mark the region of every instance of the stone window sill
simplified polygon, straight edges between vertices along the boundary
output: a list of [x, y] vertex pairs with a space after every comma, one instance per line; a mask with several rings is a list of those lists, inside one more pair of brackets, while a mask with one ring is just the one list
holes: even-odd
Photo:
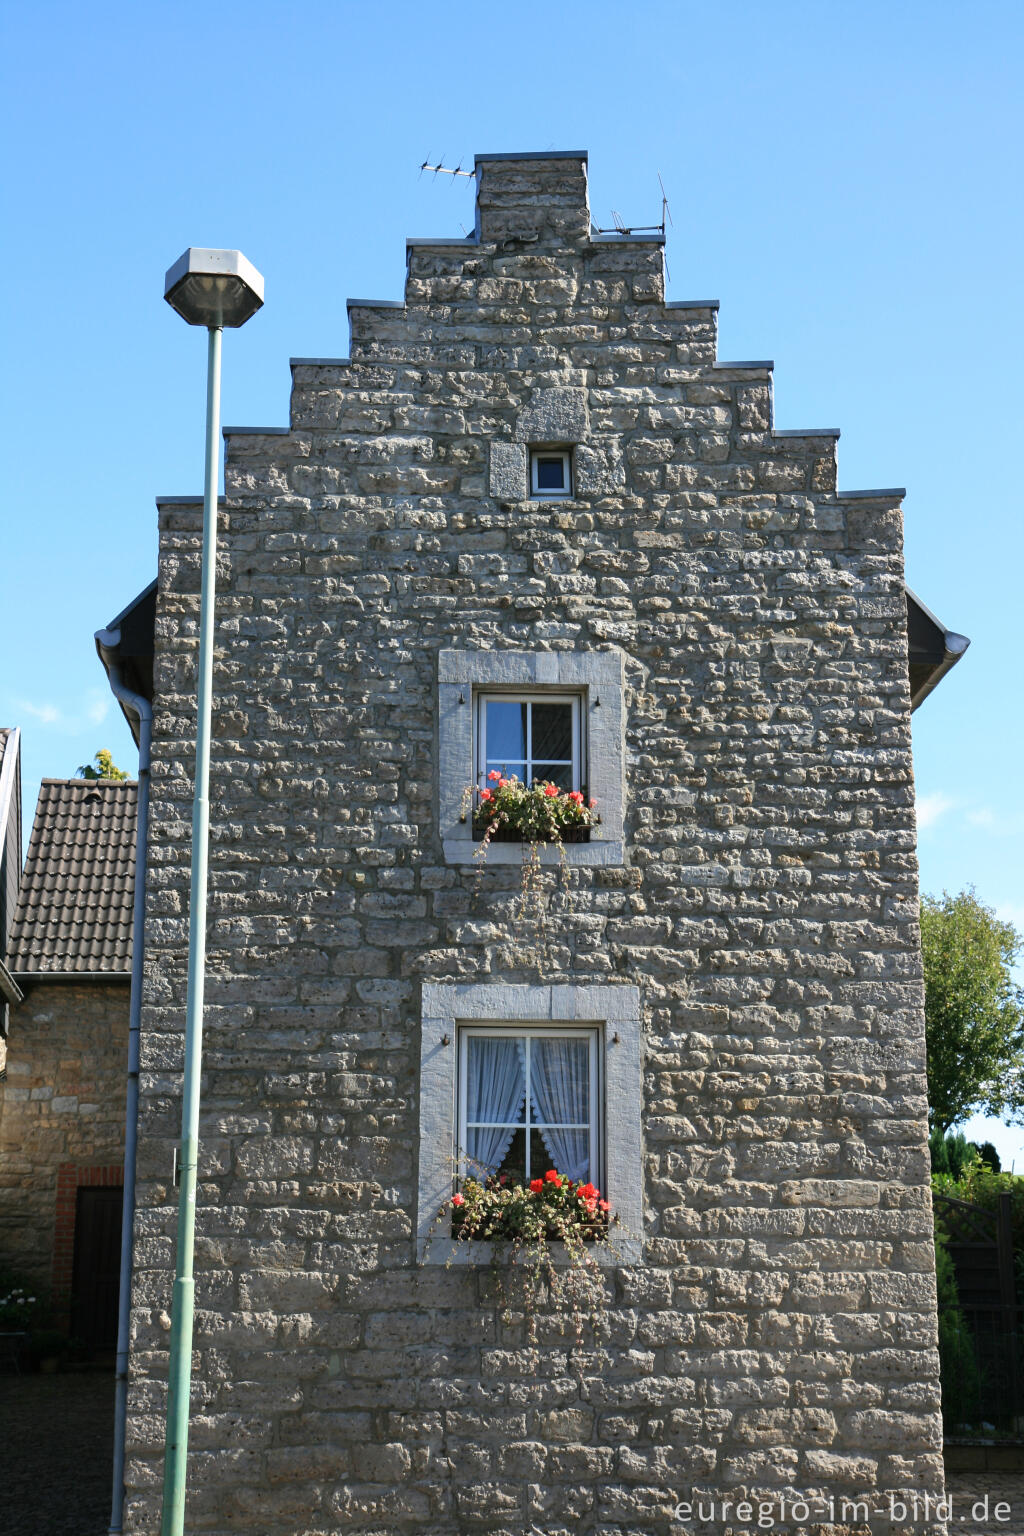
[[[562, 847], [567, 867], [602, 867], [619, 866], [625, 864], [623, 840], [602, 840], [592, 838], [589, 843], [564, 843]], [[459, 865], [477, 863], [480, 843], [470, 838], [444, 839], [443, 850], [445, 863]], [[521, 864], [528, 845], [523, 843], [490, 843], [485, 860], [487, 866]], [[539, 846], [540, 861], [542, 865], [558, 865], [560, 861], [558, 845], [546, 843]]]
[[[429, 1242], [422, 1262], [443, 1264], [447, 1266], [477, 1266], [508, 1265], [512, 1264], [511, 1245], [438, 1237]], [[587, 1245], [587, 1254], [603, 1267], [637, 1263], [638, 1257], [635, 1244], [627, 1245], [613, 1236], [610, 1240]], [[561, 1243], [550, 1243], [547, 1247], [547, 1254], [554, 1267], [568, 1267], [572, 1261]], [[523, 1262], [521, 1249], [518, 1262]]]

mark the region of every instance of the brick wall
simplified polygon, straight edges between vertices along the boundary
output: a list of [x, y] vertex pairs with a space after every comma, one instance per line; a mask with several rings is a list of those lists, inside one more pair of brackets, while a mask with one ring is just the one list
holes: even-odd
[[[717, 362], [714, 306], [666, 306], [656, 244], [590, 238], [582, 161], [485, 161], [478, 190], [482, 241], [411, 246], [405, 308], [354, 307], [350, 361], [296, 364], [289, 433], [230, 438], [221, 526], [203, 1140], [200, 1168], [191, 1518], [197, 1530], [572, 1533], [668, 1535], [675, 1502], [691, 1495], [865, 1494], [882, 1509], [885, 1489], [938, 1490], [941, 1470], [900, 493], [839, 494], [833, 433], [775, 433], [769, 364]], [[530, 1348], [520, 1316], [504, 1322], [485, 1273], [417, 1265], [414, 1242], [421, 986], [423, 981], [636, 984], [644, 1008], [644, 1262], [614, 1271], [609, 1354], [574, 1378], [557, 1318]], [[612, 644], [625, 652], [625, 865], [573, 870], [575, 897], [540, 947], [509, 933], [519, 871], [496, 863], [482, 875], [445, 861], [437, 813], [437, 654], [442, 647], [579, 651]], [[168, 1174], [178, 1133], [201, 509], [162, 506], [129, 1480], [130, 1531], [156, 1529], [176, 1205]], [[520, 498], [521, 445], [552, 412], [576, 437], [577, 499], [552, 505]]]

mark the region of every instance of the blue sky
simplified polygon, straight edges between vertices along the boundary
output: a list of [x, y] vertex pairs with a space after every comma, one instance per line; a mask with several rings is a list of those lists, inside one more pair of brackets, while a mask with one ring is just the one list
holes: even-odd
[[778, 427], [841, 426], [840, 487], [906, 486], [907, 577], [932, 610], [974, 641], [968, 655], [914, 719], [923, 888], [935, 892], [967, 885], [1024, 929], [1019, 570], [1023, 562], [1020, 469], [1022, 9], [1018, 3], [836, 3], [521, 3], [513, 7], [339, 4], [38, 4], [6, 7], [0, 44], [9, 234], [3, 246], [5, 486], [0, 722], [23, 727], [27, 815], [42, 776], [70, 774], [101, 745], [133, 769], [131, 740], [108, 697], [91, 636], [155, 575], [155, 496], [201, 488], [205, 337], [183, 325], [162, 301], [163, 272], [187, 245], [239, 246], [266, 276], [267, 307], [225, 346], [224, 422], [286, 425], [290, 356], [347, 353], [346, 297], [401, 298], [406, 235], [458, 235], [473, 222], [471, 182], [416, 176], [426, 155], [467, 163], [475, 152], [588, 148], [595, 221], [656, 222], [659, 170], [671, 197], [670, 298], [719, 297], [722, 358], [774, 358]]

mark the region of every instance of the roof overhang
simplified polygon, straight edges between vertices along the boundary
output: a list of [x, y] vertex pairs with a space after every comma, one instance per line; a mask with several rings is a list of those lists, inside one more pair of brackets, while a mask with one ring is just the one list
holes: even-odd
[[970, 645], [969, 637], [947, 629], [913, 592], [907, 587], [908, 629], [908, 661], [912, 712], [919, 707], [943, 678], [960, 659]]
[[0, 996], [5, 1002], [15, 1005], [23, 1000], [23, 993], [17, 982], [2, 960], [0, 960]]
[[[112, 685], [111, 669], [115, 659], [120, 673], [121, 693], [125, 689], [152, 703], [157, 579], [155, 579], [104, 629], [97, 631], [95, 638], [97, 652]], [[118, 690], [113, 688], [137, 746], [140, 739], [140, 720]]]

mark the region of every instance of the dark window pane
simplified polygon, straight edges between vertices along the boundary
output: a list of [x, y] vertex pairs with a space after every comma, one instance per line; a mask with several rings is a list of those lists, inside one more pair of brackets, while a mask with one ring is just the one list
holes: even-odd
[[568, 703], [552, 704], [534, 703], [532, 707], [532, 756], [535, 763], [544, 760], [569, 760], [572, 756], [572, 705]]
[[[542, 1172], [551, 1167], [575, 1180], [588, 1180], [591, 1176], [589, 1150], [589, 1132], [584, 1130], [549, 1130], [543, 1133], [538, 1130], [532, 1130], [531, 1161], [533, 1168]], [[538, 1154], [536, 1142], [541, 1142], [541, 1149]]]
[[538, 762], [533, 763], [533, 779], [541, 781], [549, 781], [555, 784], [560, 790], [572, 790], [572, 764], [561, 764]]
[[565, 462], [562, 456], [552, 457], [537, 456], [536, 465], [536, 480], [538, 489], [562, 490], [566, 489], [565, 480]]
[[521, 702], [503, 701], [488, 701], [486, 705], [486, 751], [489, 760], [515, 762], [524, 760], [526, 755], [526, 717], [527, 705]]
[[505, 1174], [509, 1182], [522, 1184], [525, 1180], [526, 1170], [525, 1139], [525, 1129], [516, 1131], [507, 1153], [498, 1170], [498, 1174]]

